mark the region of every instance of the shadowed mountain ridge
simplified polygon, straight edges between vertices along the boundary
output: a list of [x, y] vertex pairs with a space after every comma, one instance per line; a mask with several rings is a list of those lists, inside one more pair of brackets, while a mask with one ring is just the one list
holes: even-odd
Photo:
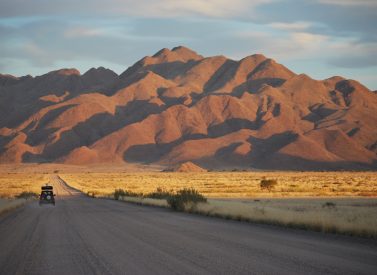
[[93, 68], [82, 74], [77, 69], [61, 69], [36, 77], [16, 77], [4, 74], [0, 75], [0, 163], [41, 162], [56, 162], [73, 164], [140, 162], [148, 164], [156, 163], [172, 167], [179, 164], [193, 162], [207, 169], [248, 169], [252, 168], [265, 169], [312, 170], [335, 169], [377, 169], [377, 94], [356, 81], [337, 76], [322, 80], [315, 80], [304, 74], [296, 74], [281, 64], [260, 54], [250, 55], [238, 61], [221, 56], [205, 57], [186, 47], [179, 46], [172, 49], [162, 49], [153, 55], [144, 57], [119, 75], [104, 67]]

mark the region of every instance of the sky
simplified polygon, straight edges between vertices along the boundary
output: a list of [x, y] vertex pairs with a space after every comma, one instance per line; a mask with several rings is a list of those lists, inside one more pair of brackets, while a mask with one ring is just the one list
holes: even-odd
[[236, 60], [255, 53], [261, 53], [283, 64], [297, 73], [305, 73], [316, 79], [323, 79], [336, 75], [358, 80], [372, 90], [377, 90], [377, 0], [168, 0], [63, 0], [0, 0], [0, 72], [20, 76], [30, 74], [34, 76], [62, 68], [77, 68], [83, 73], [92, 67], [104, 66], [120, 73], [146, 55], [152, 55], [162, 48], [172, 48], [179, 45], [184, 45], [205, 56], [223, 55]]

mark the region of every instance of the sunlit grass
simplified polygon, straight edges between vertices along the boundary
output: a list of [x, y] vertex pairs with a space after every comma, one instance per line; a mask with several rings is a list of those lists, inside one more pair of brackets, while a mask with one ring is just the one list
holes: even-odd
[[33, 192], [38, 194], [42, 185], [48, 182], [48, 175], [44, 174], [30, 173], [0, 173], [0, 197], [7, 198], [11, 198], [16, 196], [24, 192]]
[[[176, 191], [183, 188], [193, 188], [208, 197], [213, 198], [258, 198], [281, 197], [315, 197], [338, 196], [355, 196], [372, 197], [377, 196], [377, 173], [373, 172], [253, 172], [222, 172], [200, 173], [155, 173], [85, 173], [65, 174], [61, 175], [70, 185], [85, 192], [93, 192], [104, 195], [112, 193], [116, 189], [122, 189], [131, 191], [137, 193], [147, 193], [155, 191], [159, 187], [172, 191]], [[260, 182], [264, 178], [277, 180], [276, 186], [270, 191], [260, 188]]]
[[[159, 172], [111, 173], [78, 172], [59, 174], [70, 185], [86, 193], [93, 193], [97, 196], [110, 196], [117, 188], [140, 194], [146, 194], [154, 191], [159, 187], [165, 190], [174, 192], [186, 188], [193, 188], [209, 198], [208, 203], [199, 203], [194, 208], [188, 207], [187, 211], [195, 212], [200, 214], [225, 218], [275, 224], [321, 231], [343, 233], [352, 235], [377, 237], [377, 172], [220, 172], [198, 173], [163, 173]], [[49, 181], [49, 175], [40, 173], [0, 173], [0, 197], [13, 197], [25, 191], [39, 193], [41, 185]], [[125, 197], [121, 200], [147, 205], [168, 206], [166, 201], [139, 197], [133, 198]], [[263, 178], [277, 181], [271, 190], [261, 188], [260, 183]], [[2, 200], [2, 205], [9, 204], [10, 200]]]
[[[187, 204], [183, 211], [209, 216], [235, 220], [271, 224], [295, 228], [332, 233], [337, 233], [357, 236], [377, 238], [377, 199], [371, 198], [321, 198], [313, 199], [309, 198], [291, 199], [286, 199], [273, 198], [271, 199], [258, 199], [254, 200], [250, 199], [210, 199], [205, 203]], [[154, 199], [139, 197], [121, 197], [120, 200], [133, 203], [163, 207], [169, 206], [165, 199]]]
[[[61, 175], [69, 184], [78, 189], [108, 196], [116, 189], [121, 189], [140, 194], [145, 194], [155, 191], [158, 187], [170, 191], [176, 191], [185, 188], [193, 188], [209, 198], [208, 203], [200, 203], [186, 207], [186, 211], [205, 215], [237, 220], [274, 224], [290, 227], [368, 237], [377, 237], [377, 173], [373, 172], [213, 172], [209, 173], [98, 173], [65, 174]], [[166, 200], [156, 200], [138, 197], [122, 197], [121, 200], [141, 204], [160, 206], [168, 206]], [[269, 179], [276, 180], [277, 184], [270, 189], [262, 188], [260, 184], [262, 179]]]
[[188, 211], [206, 215], [232, 219], [273, 224], [325, 232], [339, 233], [358, 236], [373, 237], [377, 237], [377, 199], [334, 199], [324, 199], [269, 199], [241, 201], [217, 200], [210, 200], [208, 204], [200, 203]]

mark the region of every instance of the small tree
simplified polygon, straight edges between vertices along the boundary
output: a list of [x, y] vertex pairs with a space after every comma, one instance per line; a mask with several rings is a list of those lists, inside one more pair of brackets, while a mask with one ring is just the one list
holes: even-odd
[[269, 192], [277, 185], [277, 180], [271, 179], [267, 179], [263, 178], [260, 182], [260, 186], [262, 190], [263, 189], [270, 191]]

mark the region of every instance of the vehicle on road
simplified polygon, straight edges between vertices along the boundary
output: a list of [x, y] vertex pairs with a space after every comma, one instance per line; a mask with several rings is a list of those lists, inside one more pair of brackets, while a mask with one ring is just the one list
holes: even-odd
[[53, 192], [53, 186], [47, 185], [41, 187], [42, 190], [41, 191], [39, 202], [39, 205], [46, 204], [51, 204], [55, 205], [55, 195]]

